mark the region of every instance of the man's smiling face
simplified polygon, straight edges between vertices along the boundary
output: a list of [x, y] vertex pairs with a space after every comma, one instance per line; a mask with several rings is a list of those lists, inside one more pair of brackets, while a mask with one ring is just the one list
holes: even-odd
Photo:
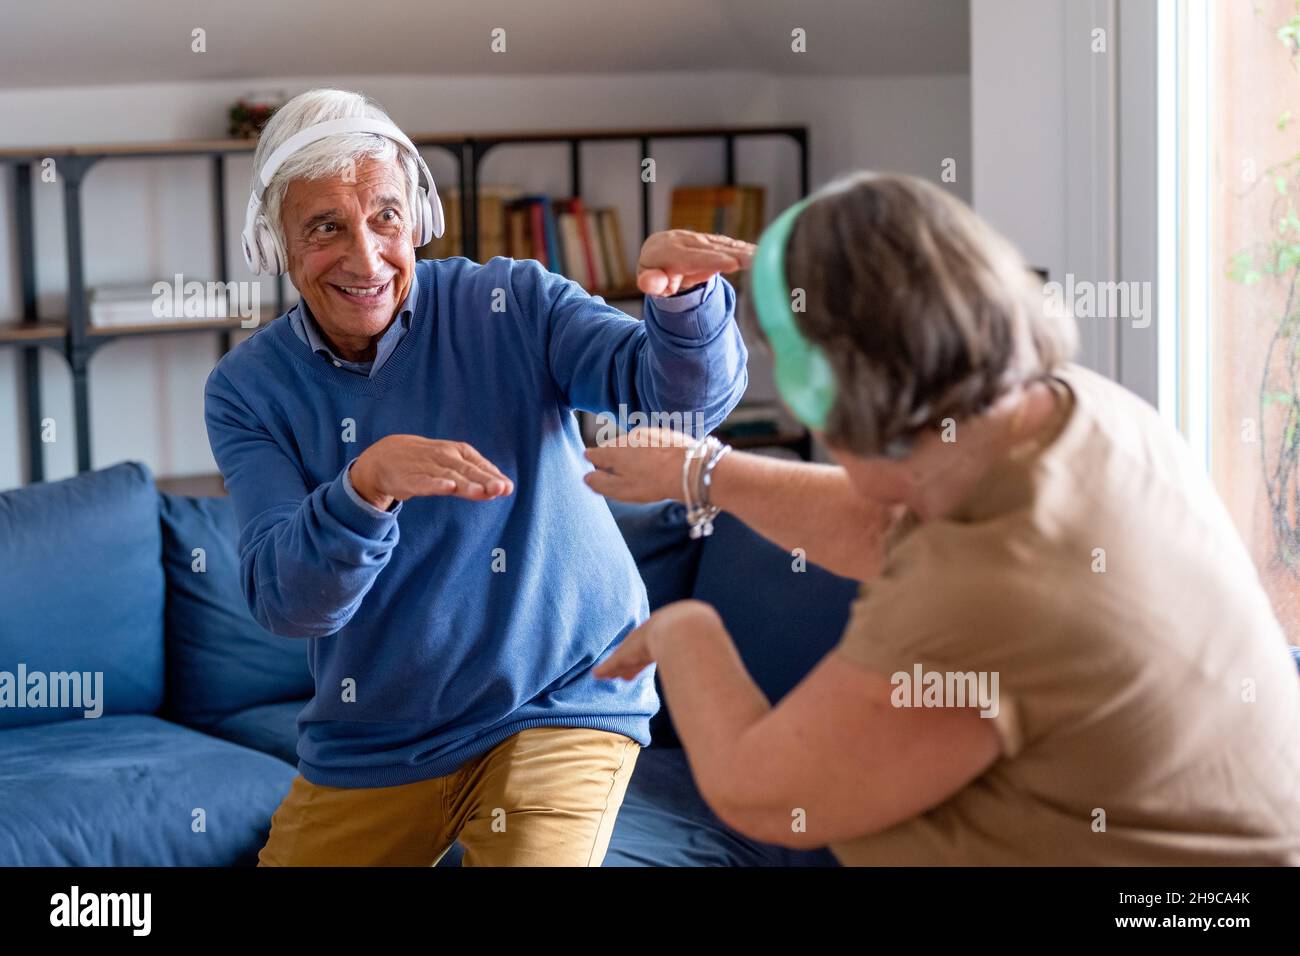
[[341, 357], [355, 361], [373, 359], [375, 339], [389, 326], [410, 289], [415, 260], [412, 217], [399, 163], [366, 158], [356, 163], [355, 176], [290, 181], [280, 208], [291, 280], [305, 299], [322, 331]]

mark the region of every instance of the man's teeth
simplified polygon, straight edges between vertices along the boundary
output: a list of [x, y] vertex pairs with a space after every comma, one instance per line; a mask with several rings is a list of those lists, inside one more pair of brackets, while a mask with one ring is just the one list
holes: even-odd
[[361, 296], [370, 296], [376, 294], [387, 285], [386, 284], [374, 287], [358, 288], [360, 287], [340, 287], [344, 291], [352, 295]]

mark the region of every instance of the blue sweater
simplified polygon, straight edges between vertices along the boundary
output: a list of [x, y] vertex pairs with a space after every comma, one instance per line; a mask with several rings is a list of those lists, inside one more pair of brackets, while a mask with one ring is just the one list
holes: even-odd
[[[533, 260], [493, 259], [483, 265], [458, 257], [416, 263], [419, 291], [409, 330], [381, 368], [368, 379], [321, 360], [281, 316], [226, 354], [207, 379], [205, 416], [211, 445], [240, 524], [241, 583], [255, 620], [275, 634], [307, 638], [316, 694], [298, 717], [300, 772], [314, 784], [345, 787], [391, 786], [447, 774], [521, 729], [536, 726], [586, 727], [622, 733], [647, 746], [649, 718], [659, 709], [652, 668], [629, 682], [595, 680], [590, 670], [648, 615], [645, 588], [606, 503], [581, 482], [589, 468], [574, 411], [701, 413], [708, 430], [722, 422], [747, 387], [746, 350], [734, 321], [735, 290], [719, 276], [698, 305], [674, 313], [646, 298], [646, 322], [635, 321]], [[394, 432], [468, 442], [513, 479], [513, 495], [481, 503], [452, 497], [413, 497], [385, 514], [362, 506], [345, 489], [343, 472], [368, 445]]]

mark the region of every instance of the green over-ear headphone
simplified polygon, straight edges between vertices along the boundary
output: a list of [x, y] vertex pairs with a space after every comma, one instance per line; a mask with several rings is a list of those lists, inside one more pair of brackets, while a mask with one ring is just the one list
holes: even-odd
[[798, 329], [792, 308], [790, 292], [786, 284], [784, 262], [786, 245], [798, 215], [818, 194], [813, 194], [799, 201], [782, 212], [765, 230], [761, 237], [751, 265], [750, 286], [757, 318], [774, 354], [775, 364], [775, 382], [782, 398], [797, 418], [809, 427], [823, 431], [835, 396], [835, 382], [831, 366], [823, 351], [805, 339]]

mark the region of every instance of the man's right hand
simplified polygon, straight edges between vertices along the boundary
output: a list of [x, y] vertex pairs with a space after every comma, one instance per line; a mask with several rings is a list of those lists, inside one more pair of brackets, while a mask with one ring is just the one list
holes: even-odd
[[403, 501], [411, 497], [449, 495], [475, 500], [487, 500], [512, 494], [513, 482], [471, 446], [464, 442], [430, 439], [414, 435], [400, 434], [387, 436], [368, 447], [351, 467], [350, 476], [354, 488], [361, 497], [382, 510], [388, 510], [395, 501]]

